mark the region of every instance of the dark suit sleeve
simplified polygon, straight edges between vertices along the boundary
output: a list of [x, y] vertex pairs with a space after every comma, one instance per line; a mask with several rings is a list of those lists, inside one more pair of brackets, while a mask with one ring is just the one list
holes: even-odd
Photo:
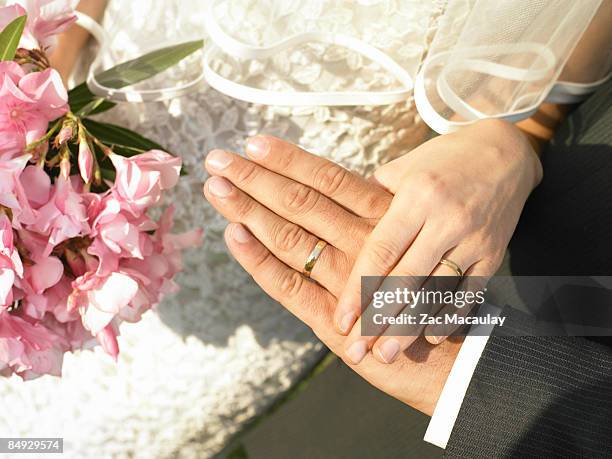
[[524, 335], [530, 325], [525, 315], [506, 311], [507, 323], [503, 331], [495, 329], [477, 366], [465, 397], [446, 449], [447, 457], [485, 458], [500, 457], [612, 457], [612, 349], [606, 345], [578, 337], [506, 336], [518, 328]]

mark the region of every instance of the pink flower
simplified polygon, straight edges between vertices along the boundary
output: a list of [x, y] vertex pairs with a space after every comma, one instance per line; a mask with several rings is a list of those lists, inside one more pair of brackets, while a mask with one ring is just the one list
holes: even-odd
[[0, 156], [7, 155], [11, 157], [23, 152], [27, 144], [40, 139], [45, 135], [49, 122], [53, 121], [66, 113], [68, 109], [67, 101], [68, 97], [60, 76], [54, 69], [48, 69], [42, 72], [34, 72], [26, 75], [20, 67], [14, 62], [0, 62]]
[[0, 374], [9, 375], [14, 372], [18, 374], [24, 379], [33, 379], [44, 374], [60, 376], [64, 353], [67, 349], [67, 344], [62, 338], [39, 323], [33, 324], [19, 317], [7, 312], [0, 312]]
[[77, 20], [74, 12], [79, 0], [19, 0], [12, 2], [17, 4], [0, 9], [0, 31], [18, 17], [27, 14], [28, 18], [24, 32], [20, 43], [20, 47], [30, 49], [39, 48], [44, 49], [51, 48], [56, 44], [55, 35], [63, 32]]
[[159, 203], [163, 191], [174, 187], [178, 181], [182, 163], [181, 159], [159, 150], [154, 150], [128, 158], [113, 154], [109, 155], [117, 173], [113, 191], [121, 201], [124, 201], [135, 215], [141, 213], [148, 208]]
[[14, 239], [13, 230], [10, 222], [6, 215], [0, 213], [0, 312], [13, 303], [13, 287], [16, 279], [23, 277], [24, 271], [20, 257], [14, 246]]
[[130, 276], [122, 272], [116, 272], [106, 276], [100, 276], [91, 272], [75, 280], [73, 284], [73, 292], [69, 300], [69, 309], [78, 308], [81, 315], [83, 324], [94, 336], [99, 334], [103, 329], [109, 325], [114, 318], [122, 309], [126, 308], [135, 297], [138, 291], [138, 283]]
[[13, 216], [13, 222], [15, 227], [19, 228], [22, 224], [31, 224], [34, 220], [34, 215], [30, 206], [28, 198], [22, 183], [21, 176], [30, 157], [27, 155], [12, 159], [2, 159], [0, 156], [0, 205], [11, 209]]
[[52, 282], [47, 282], [48, 285], [53, 284], [51, 287], [41, 289], [43, 293], [35, 293], [32, 289], [30, 293], [24, 295], [20, 302], [20, 310], [24, 316], [38, 320], [43, 320], [45, 316], [50, 314], [54, 316], [56, 320], [62, 323], [66, 323], [71, 321], [80, 320], [78, 313], [67, 310], [67, 301], [68, 297], [72, 291], [71, 282], [66, 276], [62, 276], [60, 271], [60, 280], [56, 282], [54, 278]]
[[140, 290], [128, 307], [120, 311], [120, 316], [124, 321], [134, 322], [140, 319], [141, 314], [159, 303], [164, 295], [176, 292], [178, 288], [173, 280], [176, 274], [182, 270], [182, 250], [199, 246], [202, 239], [202, 230], [196, 230], [179, 235], [170, 233], [173, 225], [174, 208], [170, 206], [165, 211], [160, 220], [158, 229], [153, 236], [153, 253], [142, 260], [132, 258], [121, 261], [121, 269], [139, 281]]
[[30, 165], [24, 169], [20, 176], [20, 182], [27, 185], [24, 190], [29, 206], [33, 209], [38, 209], [49, 202], [52, 189], [51, 180], [48, 174], [41, 168], [36, 166]]
[[37, 211], [35, 223], [27, 228], [48, 236], [48, 244], [42, 255], [47, 257], [57, 245], [69, 239], [88, 235], [90, 230], [86, 210], [82, 196], [73, 189], [70, 179], [63, 172], [56, 179], [51, 199]]
[[25, 278], [29, 283], [35, 294], [41, 294], [58, 283], [63, 276], [64, 268], [62, 263], [57, 257], [47, 257], [29, 267], [25, 271]]
[[79, 146], [78, 161], [79, 171], [84, 182], [86, 183], [90, 183], [92, 179], [94, 163], [94, 157], [86, 139], [82, 138], [79, 141]]

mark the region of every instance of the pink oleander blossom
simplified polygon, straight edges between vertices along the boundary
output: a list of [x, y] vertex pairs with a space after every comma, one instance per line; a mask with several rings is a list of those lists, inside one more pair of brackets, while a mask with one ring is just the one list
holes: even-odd
[[20, 227], [21, 223], [30, 224], [34, 222], [34, 214], [30, 206], [28, 198], [21, 177], [28, 162], [30, 157], [26, 155], [12, 159], [3, 159], [0, 156], [0, 205], [10, 209], [13, 215], [13, 222], [15, 227]]
[[20, 42], [20, 47], [28, 49], [40, 48], [46, 50], [52, 49], [56, 43], [56, 35], [63, 32], [76, 21], [75, 9], [78, 4], [78, 0], [19, 0], [9, 2], [13, 5], [0, 8], [0, 31], [16, 18], [27, 14], [28, 18], [25, 29]]
[[89, 183], [92, 181], [94, 165], [94, 157], [92, 152], [86, 140], [82, 139], [79, 142], [78, 163], [79, 171], [84, 182]]
[[151, 151], [128, 158], [115, 154], [111, 154], [110, 158], [116, 170], [116, 178], [113, 190], [119, 200], [124, 202], [135, 215], [141, 213], [146, 209], [159, 203], [162, 195], [162, 191], [167, 190], [175, 186], [179, 179], [182, 163], [181, 159], [158, 150]]
[[115, 272], [107, 276], [99, 276], [95, 273], [91, 272], [75, 280], [73, 284], [73, 292], [69, 300], [69, 306], [70, 310], [77, 308], [81, 315], [84, 327], [95, 336], [111, 323], [115, 316], [133, 300], [138, 292], [139, 285], [131, 276], [122, 272]]
[[48, 69], [41, 72], [24, 73], [20, 66], [13, 62], [0, 62], [0, 157], [7, 156], [11, 157], [22, 154], [28, 144], [37, 141], [45, 135], [49, 123], [65, 114], [68, 110], [68, 96], [59, 73], [53, 69]]
[[[116, 361], [119, 354], [118, 336], [122, 322], [136, 322], [147, 311], [159, 303], [164, 295], [178, 290], [175, 277], [182, 267], [181, 251], [201, 244], [202, 230], [182, 234], [172, 234], [173, 208], [167, 209], [158, 221], [150, 216], [148, 210], [162, 203], [163, 193], [177, 184], [182, 164], [180, 159], [162, 151], [154, 150], [127, 158], [112, 152], [110, 146], [87, 130], [78, 115], [69, 114], [68, 95], [58, 72], [48, 66], [48, 52], [53, 48], [57, 35], [74, 23], [77, 0], [17, 0], [0, 9], [0, 31], [18, 17], [28, 15], [15, 60], [0, 62], [0, 376], [18, 375], [26, 381], [44, 375], [60, 376], [64, 353], [98, 345]], [[114, 183], [101, 180], [113, 171], [116, 177]], [[96, 156], [101, 151], [111, 160]]]
[[[141, 259], [152, 250], [150, 237], [147, 232], [155, 229], [157, 225], [145, 215], [135, 217], [130, 213], [125, 211], [121, 201], [111, 194], [102, 199], [98, 206], [98, 211], [91, 224], [92, 228], [90, 236], [94, 238], [92, 246], [99, 255], [106, 248], [116, 256], [122, 258], [136, 258]], [[104, 248], [100, 248], [102, 244]]]
[[0, 374], [9, 375], [13, 373], [19, 374], [23, 379], [33, 379], [44, 374], [48, 374], [61, 377], [61, 371], [64, 354], [68, 348], [68, 344], [63, 338], [39, 323], [33, 323], [7, 312], [0, 311]]
[[27, 228], [48, 236], [48, 242], [42, 256], [48, 256], [57, 245], [69, 239], [88, 235], [90, 230], [88, 223], [86, 207], [82, 195], [74, 190], [70, 178], [63, 173], [56, 179], [50, 200], [36, 211], [36, 222]]
[[24, 271], [23, 265], [20, 257], [14, 245], [14, 236], [10, 220], [5, 214], [0, 214], [0, 313], [9, 306], [12, 305], [14, 299], [13, 288], [16, 280], [23, 277]]

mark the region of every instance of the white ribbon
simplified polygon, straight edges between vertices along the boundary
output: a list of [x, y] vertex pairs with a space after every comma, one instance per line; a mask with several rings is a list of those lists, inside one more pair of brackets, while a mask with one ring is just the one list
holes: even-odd
[[100, 48], [97, 55], [88, 72], [87, 80], [87, 86], [94, 95], [105, 98], [114, 102], [153, 102], [167, 100], [182, 96], [196, 91], [200, 87], [204, 80], [204, 74], [203, 72], [194, 79], [184, 84], [174, 86], [166, 88], [148, 90], [123, 88], [118, 89], [109, 87], [98, 81], [96, 75], [110, 66], [108, 59], [109, 55], [110, 38], [105, 29], [98, 24], [94, 19], [82, 13], [77, 12], [77, 24], [90, 32], [93, 37], [98, 41]]
[[[294, 106], [306, 106], [386, 105], [408, 99], [413, 91], [413, 80], [408, 72], [385, 52], [359, 39], [341, 34], [317, 32], [308, 32], [295, 34], [268, 46], [251, 46], [237, 40], [225, 33], [214, 17], [213, 2], [209, 2], [205, 22], [207, 33], [214, 44], [204, 56], [204, 74], [207, 81], [213, 88], [237, 99], [260, 104]], [[300, 92], [283, 92], [254, 88], [225, 78], [213, 69], [211, 63], [221, 50], [231, 56], [241, 59], [264, 59], [272, 57], [282, 51], [302, 44], [318, 42], [345, 47], [377, 63], [395, 77], [403, 85], [401, 89], [386, 91]]]
[[[519, 110], [515, 110], [491, 116], [479, 111], [452, 89], [448, 81], [450, 75], [457, 71], [470, 71], [515, 81], [539, 81], [547, 77], [555, 67], [556, 60], [554, 54], [545, 46], [538, 43], [520, 43], [516, 44], [505, 44], [459, 49], [437, 54], [426, 59], [415, 81], [414, 99], [418, 111], [422, 118], [434, 131], [443, 134], [455, 131], [480, 119], [489, 118], [503, 119], [513, 123], [529, 117], [534, 114], [545, 96], [545, 92], [537, 102], [526, 108]], [[455, 113], [462, 117], [467, 121], [454, 121], [441, 116], [431, 103], [427, 94], [425, 76], [429, 74], [431, 68], [437, 66], [443, 66], [436, 81], [436, 89], [443, 102]], [[524, 69], [496, 63], [478, 57], [493, 55], [508, 55], [517, 53], [532, 53], [537, 55], [541, 58], [542, 66]], [[513, 106], [519, 106], [516, 101]]]
[[[449, 82], [450, 74], [459, 71], [471, 71], [509, 80], [531, 82], [545, 80], [556, 67], [556, 58], [549, 48], [539, 43], [523, 43], [494, 45], [459, 49], [437, 54], [426, 59], [414, 81], [408, 72], [385, 52], [359, 39], [347, 35], [318, 32], [309, 32], [296, 34], [268, 46], [251, 46], [237, 40], [225, 33], [215, 19], [211, 2], [207, 2], [206, 29], [212, 43], [203, 54], [203, 72], [187, 83], [166, 88], [147, 90], [138, 90], [126, 88], [117, 89], [106, 86], [97, 80], [96, 74], [108, 66], [110, 40], [106, 32], [96, 21], [82, 13], [77, 13], [79, 25], [88, 30], [99, 43], [101, 48], [88, 73], [87, 85], [94, 94], [116, 102], [148, 102], [166, 100], [182, 96], [198, 90], [205, 80], [215, 89], [234, 98], [257, 104], [290, 106], [333, 106], [384, 105], [407, 100], [414, 93], [415, 104], [422, 118], [432, 129], [441, 134], [451, 132], [482, 118], [495, 118], [516, 122], [532, 116], [543, 101], [559, 103], [573, 103], [581, 101], [609, 79], [610, 75], [591, 84], [560, 82], [553, 84], [539, 96], [531, 94], [523, 95], [520, 100], [515, 101], [510, 111], [491, 116], [479, 111], [453, 90]], [[239, 59], [267, 59], [284, 50], [309, 42], [318, 42], [345, 47], [377, 63], [397, 79], [403, 85], [400, 89], [385, 91], [284, 92], [254, 88], [228, 79], [213, 69], [212, 62], [223, 52]], [[432, 105], [427, 94], [425, 76], [431, 68], [438, 65], [443, 66], [435, 83], [438, 94], [447, 106], [466, 121], [452, 121], [440, 115]], [[524, 69], [488, 61], [482, 56], [516, 54], [534, 53], [540, 57], [541, 66]], [[525, 98], [537, 100], [526, 108], [515, 110]]]

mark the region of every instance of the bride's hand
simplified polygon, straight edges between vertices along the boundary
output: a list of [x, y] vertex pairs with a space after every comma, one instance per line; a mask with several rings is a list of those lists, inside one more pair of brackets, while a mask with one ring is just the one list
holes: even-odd
[[[346, 338], [335, 333], [332, 317], [339, 297], [355, 259], [367, 236], [391, 203], [392, 196], [380, 187], [330, 162], [309, 154], [294, 146], [274, 138], [261, 136], [251, 139], [247, 148], [251, 161], [232, 153], [216, 150], [208, 155], [206, 166], [211, 175], [204, 188], [204, 193], [213, 206], [232, 222], [226, 230], [226, 242], [233, 255], [267, 293], [309, 326], [330, 349], [344, 359]], [[376, 387], [430, 415], [460, 346], [458, 342], [449, 342], [435, 348], [421, 339], [391, 365], [382, 364], [369, 354], [355, 370]], [[312, 277], [317, 283], [306, 280], [302, 274], [306, 259], [321, 238], [328, 242], [312, 271]], [[355, 359], [348, 357], [347, 364]]]
[[[359, 255], [340, 299], [334, 320], [337, 330], [348, 337], [347, 346], [371, 347], [376, 338], [362, 337], [359, 317], [361, 313], [360, 283], [362, 276], [457, 276], [462, 273], [481, 280], [494, 275], [500, 265], [527, 198], [542, 176], [541, 165], [526, 136], [510, 123], [485, 119], [455, 133], [438, 137], [424, 144], [403, 157], [384, 166], [375, 172], [374, 179], [395, 195], [389, 209], [371, 234]], [[389, 353], [374, 353], [383, 361], [392, 361], [394, 354], [408, 347], [415, 340], [415, 336], [393, 337], [384, 335], [374, 343], [375, 349], [385, 348]], [[446, 336], [430, 336], [426, 329], [427, 339], [433, 343], [442, 342]]]

